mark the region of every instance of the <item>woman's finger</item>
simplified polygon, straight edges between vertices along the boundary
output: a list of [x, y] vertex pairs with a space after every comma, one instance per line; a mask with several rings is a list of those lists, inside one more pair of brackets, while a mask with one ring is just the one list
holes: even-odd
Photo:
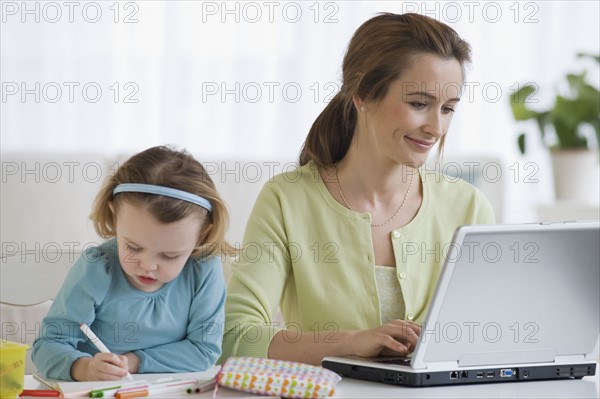
[[403, 356], [409, 354], [409, 349], [404, 343], [399, 341], [391, 336], [385, 335], [382, 340], [383, 349], [381, 352], [382, 355], [389, 356]]
[[382, 331], [397, 341], [403, 344], [408, 352], [412, 351], [415, 348], [418, 341], [419, 335], [416, 329], [416, 326], [412, 325], [401, 320], [395, 320], [382, 327]]

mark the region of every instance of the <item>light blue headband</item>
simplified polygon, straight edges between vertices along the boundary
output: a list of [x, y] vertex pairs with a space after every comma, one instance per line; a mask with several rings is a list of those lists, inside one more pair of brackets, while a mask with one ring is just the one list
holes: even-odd
[[207, 199], [185, 191], [157, 185], [132, 183], [127, 183], [125, 184], [120, 184], [115, 187], [113, 191], [113, 195], [124, 192], [134, 192], [161, 195], [186, 201], [200, 206], [206, 209], [210, 212], [212, 211], [212, 207], [210, 203]]

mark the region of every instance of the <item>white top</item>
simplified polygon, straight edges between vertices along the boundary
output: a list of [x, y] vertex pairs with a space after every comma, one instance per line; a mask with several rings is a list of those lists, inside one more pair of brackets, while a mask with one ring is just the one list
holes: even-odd
[[397, 275], [397, 269], [394, 267], [375, 265], [375, 274], [380, 306], [381, 320], [382, 325], [394, 319], [405, 319], [405, 306], [401, 289]]

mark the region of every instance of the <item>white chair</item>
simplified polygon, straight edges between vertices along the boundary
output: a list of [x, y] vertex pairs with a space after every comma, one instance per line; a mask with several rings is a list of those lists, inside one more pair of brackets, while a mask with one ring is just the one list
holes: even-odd
[[55, 296], [61, 286], [68, 271], [81, 252], [65, 250], [61, 251], [40, 251], [24, 253], [16, 252], [3, 253], [0, 257], [0, 309], [1, 339], [30, 345], [27, 351], [25, 373], [30, 374], [36, 371], [31, 359], [31, 345], [40, 333], [40, 328], [43, 317], [47, 314]]
[[30, 347], [27, 349], [25, 371], [26, 374], [31, 374], [36, 371], [31, 359], [31, 352], [33, 341], [38, 337], [42, 319], [48, 312], [53, 300], [48, 300], [37, 304], [27, 305], [20, 305], [3, 302], [0, 302], [1, 336], [2, 342], [9, 341], [27, 344]]

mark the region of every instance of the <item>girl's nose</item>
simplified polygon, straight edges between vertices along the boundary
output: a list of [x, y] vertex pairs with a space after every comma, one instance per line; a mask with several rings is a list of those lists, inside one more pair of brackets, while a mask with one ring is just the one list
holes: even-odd
[[139, 260], [139, 267], [145, 270], [152, 271], [157, 269], [158, 265], [153, 259], [149, 258], [144, 258]]

